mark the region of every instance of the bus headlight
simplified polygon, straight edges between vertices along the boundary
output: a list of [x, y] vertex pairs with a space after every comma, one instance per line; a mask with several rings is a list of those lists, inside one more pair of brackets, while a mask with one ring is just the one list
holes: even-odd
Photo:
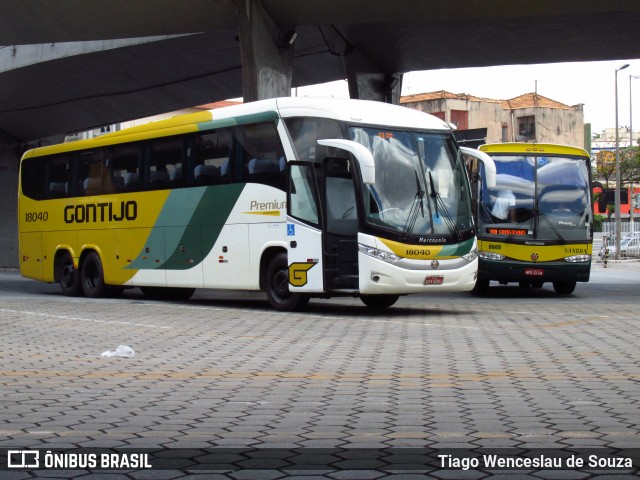
[[477, 248], [473, 248], [468, 254], [462, 255], [462, 259], [463, 258], [469, 262], [471, 262], [475, 260], [478, 256], [478, 252]]
[[576, 255], [574, 256], [565, 257], [564, 259], [565, 261], [571, 263], [583, 263], [587, 262], [591, 259], [591, 255]]
[[478, 251], [478, 256], [483, 259], [488, 260], [498, 261], [502, 260], [506, 257], [505, 256], [497, 253], [484, 251]]
[[376, 248], [363, 245], [359, 244], [358, 246], [359, 252], [364, 254], [378, 259], [389, 263], [393, 263], [397, 262], [400, 258], [395, 254], [383, 251]]

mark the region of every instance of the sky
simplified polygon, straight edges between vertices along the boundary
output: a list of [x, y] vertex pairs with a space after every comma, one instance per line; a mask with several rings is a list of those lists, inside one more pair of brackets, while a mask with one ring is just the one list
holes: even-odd
[[[537, 94], [568, 105], [584, 104], [584, 123], [592, 123], [592, 133], [598, 133], [607, 128], [615, 128], [615, 70], [626, 64], [628, 68], [619, 71], [617, 75], [618, 87], [618, 126], [628, 126], [631, 110], [634, 131], [640, 131], [640, 79], [630, 79], [630, 75], [640, 77], [640, 59], [610, 61], [520, 65], [435, 70], [405, 73], [403, 80], [402, 95], [408, 95], [443, 90], [453, 93], [465, 93], [475, 96], [496, 99], [510, 99], [526, 93], [535, 92], [537, 83]], [[348, 97], [348, 89], [346, 80], [319, 85], [298, 88], [297, 96], [323, 96]], [[631, 84], [632, 104], [629, 98]]]

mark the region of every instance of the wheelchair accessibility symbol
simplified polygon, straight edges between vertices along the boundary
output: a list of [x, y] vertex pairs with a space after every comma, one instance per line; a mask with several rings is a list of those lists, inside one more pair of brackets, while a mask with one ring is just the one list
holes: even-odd
[[295, 236], [295, 225], [293, 224], [287, 224], [287, 235], [290, 236]]

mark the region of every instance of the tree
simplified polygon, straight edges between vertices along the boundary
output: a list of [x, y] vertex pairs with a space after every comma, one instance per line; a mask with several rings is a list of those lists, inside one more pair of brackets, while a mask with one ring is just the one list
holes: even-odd
[[[640, 180], [640, 147], [628, 147], [620, 150], [620, 170], [621, 188], [632, 183], [638, 183]], [[601, 150], [596, 155], [595, 177], [604, 179], [606, 189], [610, 188], [609, 182], [615, 181], [616, 166], [615, 151]]]
[[620, 161], [621, 187], [626, 184], [631, 185], [631, 183], [637, 183], [640, 178], [640, 147], [629, 147], [620, 150]]
[[596, 155], [596, 165], [595, 172], [597, 177], [605, 179], [605, 188], [609, 190], [609, 183], [611, 178], [615, 176], [615, 156], [614, 152], [606, 150], [600, 150]]

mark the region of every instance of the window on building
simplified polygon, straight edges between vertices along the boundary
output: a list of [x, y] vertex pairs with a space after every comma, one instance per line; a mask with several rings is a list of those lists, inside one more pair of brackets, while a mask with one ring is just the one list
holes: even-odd
[[526, 116], [518, 118], [518, 128], [519, 136], [527, 140], [535, 140], [536, 133], [535, 130], [535, 116]]
[[432, 115], [442, 120], [442, 121], [446, 121], [445, 118], [445, 112], [441, 111], [439, 112], [428, 112]]
[[455, 110], [451, 110], [451, 122], [460, 130], [466, 130], [469, 128], [468, 123], [468, 111]]
[[508, 132], [508, 124], [506, 123], [502, 123], [502, 142], [505, 143], [509, 141]]

